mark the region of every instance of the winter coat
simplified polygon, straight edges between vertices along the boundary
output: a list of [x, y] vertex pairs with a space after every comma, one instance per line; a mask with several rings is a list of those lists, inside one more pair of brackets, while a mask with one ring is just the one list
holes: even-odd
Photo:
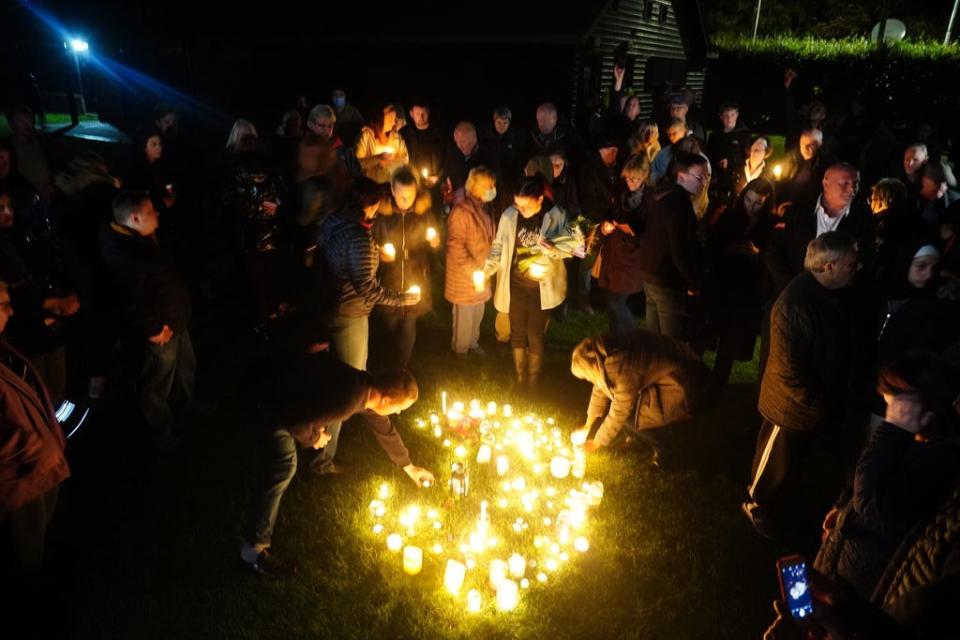
[[471, 305], [483, 303], [490, 299], [492, 294], [489, 280], [485, 278], [482, 292], [476, 291], [473, 281], [473, 272], [482, 270], [489, 254], [494, 235], [494, 227], [492, 219], [484, 203], [468, 194], [462, 201], [453, 207], [447, 220], [447, 239], [445, 283], [445, 299], [454, 304]]
[[422, 191], [412, 209], [406, 212], [398, 211], [392, 199], [383, 201], [371, 232], [379, 247], [391, 242], [397, 251], [393, 262], [380, 261], [379, 270], [381, 280], [388, 289], [400, 292], [408, 291], [411, 286], [419, 286], [421, 291], [420, 301], [416, 305], [404, 307], [404, 314], [418, 317], [432, 310], [432, 280], [430, 272], [430, 255], [433, 250], [427, 239], [427, 229], [432, 227], [439, 235], [441, 229], [430, 211], [430, 197]]
[[668, 189], [656, 191], [648, 200], [646, 221], [643, 237], [643, 248], [639, 263], [644, 280], [656, 285], [681, 290], [700, 290], [702, 273], [700, 250], [697, 234], [697, 219], [688, 193], [677, 185], [671, 185]]
[[600, 274], [598, 281], [600, 287], [613, 293], [622, 294], [630, 294], [642, 291], [643, 277], [640, 268], [640, 258], [646, 213], [647, 200], [649, 192], [643, 194], [643, 200], [637, 205], [631, 208], [627, 201], [630, 193], [622, 183], [618, 187], [615, 198], [617, 205], [608, 220], [617, 224], [627, 224], [633, 232], [633, 236], [618, 228], [603, 238], [600, 250], [601, 261]]

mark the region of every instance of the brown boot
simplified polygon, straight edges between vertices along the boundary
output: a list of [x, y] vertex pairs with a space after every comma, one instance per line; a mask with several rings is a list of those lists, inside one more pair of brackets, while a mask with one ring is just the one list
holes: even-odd
[[528, 360], [528, 382], [531, 387], [536, 387], [537, 382], [542, 368], [543, 354], [537, 354], [530, 352], [527, 354]]
[[512, 351], [517, 383], [519, 385], [524, 385], [527, 380], [527, 350], [524, 348], [513, 348]]

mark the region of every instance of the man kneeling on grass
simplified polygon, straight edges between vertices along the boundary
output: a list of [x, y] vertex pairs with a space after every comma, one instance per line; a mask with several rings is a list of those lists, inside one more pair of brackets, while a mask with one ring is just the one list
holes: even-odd
[[325, 425], [345, 421], [355, 414], [362, 414], [367, 425], [391, 460], [403, 469], [418, 486], [428, 486], [434, 482], [432, 472], [412, 464], [407, 448], [389, 417], [410, 407], [418, 397], [417, 383], [410, 373], [401, 369], [393, 369], [376, 376], [355, 369], [324, 354], [298, 356], [283, 363], [283, 369], [266, 378], [268, 389], [258, 390], [264, 399], [259, 408], [260, 436], [262, 440], [258, 448], [263, 459], [263, 468], [243, 532], [244, 542], [241, 548], [241, 558], [252, 570], [275, 577], [287, 577], [296, 572], [296, 566], [271, 555], [269, 549], [281, 499], [296, 471], [297, 463], [297, 445], [321, 449], [331, 440]]

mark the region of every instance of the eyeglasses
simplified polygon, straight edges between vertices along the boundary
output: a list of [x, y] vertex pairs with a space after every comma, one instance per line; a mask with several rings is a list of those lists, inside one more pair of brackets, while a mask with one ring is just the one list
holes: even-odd
[[682, 172], [696, 179], [701, 184], [707, 180], [707, 176], [703, 174], [699, 174], [690, 172]]

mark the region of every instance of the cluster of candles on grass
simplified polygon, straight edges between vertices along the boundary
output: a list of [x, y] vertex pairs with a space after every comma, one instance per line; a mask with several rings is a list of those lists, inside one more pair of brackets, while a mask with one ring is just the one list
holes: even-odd
[[[468, 612], [479, 612], [487, 606], [504, 612], [516, 608], [523, 591], [548, 582], [575, 554], [588, 552], [590, 545], [586, 533], [589, 510], [599, 505], [603, 497], [603, 483], [586, 481], [586, 458], [578, 446], [586, 435], [576, 431], [568, 438], [551, 418], [543, 419], [531, 414], [515, 417], [511, 405], [452, 402], [448, 405], [446, 392], [441, 392], [441, 411], [415, 421], [417, 428], [436, 439], [449, 454], [446, 465], [439, 470], [436, 492], [428, 495], [436, 504], [428, 507], [418, 503], [398, 505], [389, 484], [381, 484], [369, 506], [373, 535], [385, 540], [388, 551], [400, 556], [398, 564], [411, 577], [422, 573], [426, 558], [439, 582], [441, 567], [443, 589], [463, 603]], [[483, 489], [488, 495], [476, 495]]]

